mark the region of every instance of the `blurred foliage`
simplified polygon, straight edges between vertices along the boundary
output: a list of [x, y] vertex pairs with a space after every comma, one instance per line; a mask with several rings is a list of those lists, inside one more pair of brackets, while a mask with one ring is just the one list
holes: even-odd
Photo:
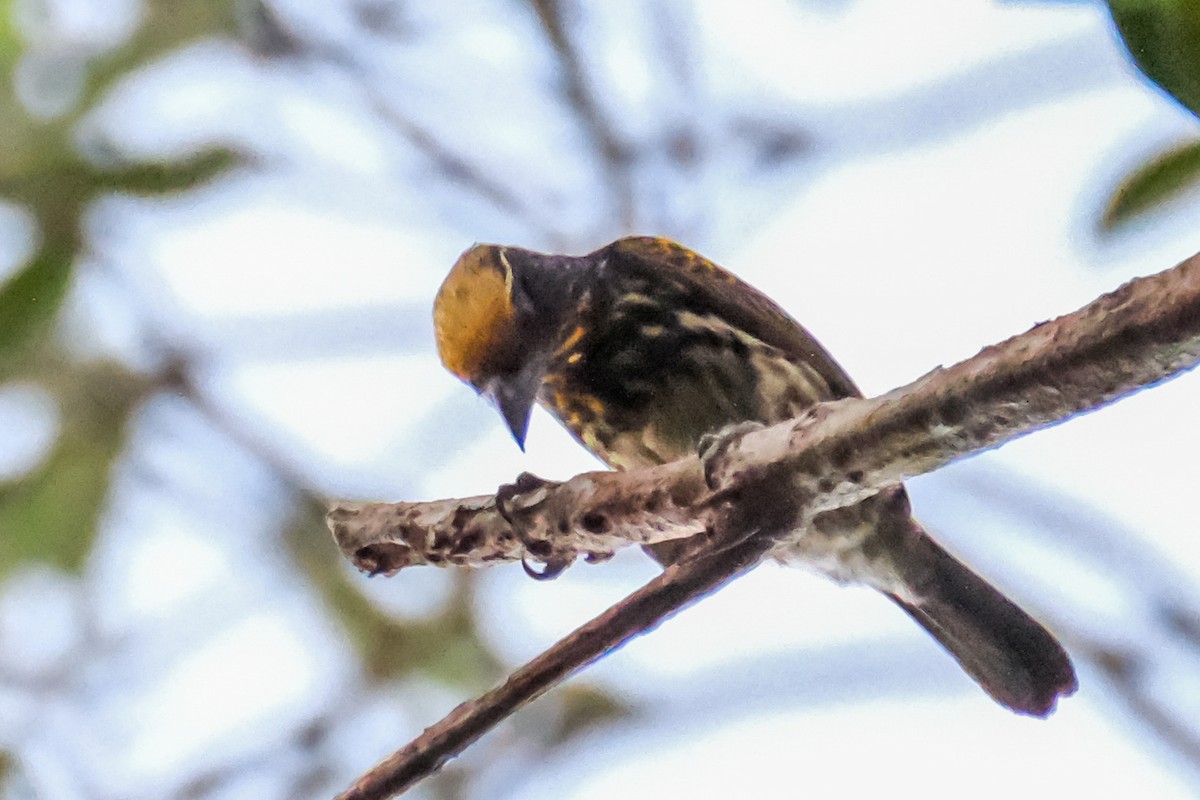
[[1200, 183], [1200, 142], [1194, 141], [1177, 145], [1155, 156], [1124, 178], [1113, 193], [1099, 221], [1100, 231], [1105, 234], [1112, 233], [1158, 209], [1164, 204]]
[[0, 750], [0, 791], [7, 789], [16, 771], [17, 766], [14, 758], [12, 754], [4, 750]]
[[163, 196], [188, 191], [212, 180], [236, 167], [245, 165], [246, 159], [243, 155], [228, 148], [213, 147], [176, 161], [156, 161], [135, 163], [105, 173], [103, 188], [110, 191], [118, 191], [134, 194]]
[[562, 705], [558, 722], [549, 735], [550, 742], [561, 744], [604, 725], [629, 717], [634, 711], [630, 705], [621, 702], [612, 695], [588, 684], [569, 684], [561, 689]]
[[361, 578], [347, 568], [326, 527], [323, 505], [310, 497], [287, 530], [286, 539], [299, 567], [343, 624], [369, 678], [378, 681], [423, 674], [443, 683], [474, 689], [496, 680], [504, 674], [503, 664], [485, 645], [479, 635], [472, 606], [474, 575], [468, 571], [457, 571], [452, 575], [457, 586], [449, 602], [434, 615], [416, 620], [398, 620], [374, 605], [355, 585]]
[[31, 474], [0, 487], [0, 577], [25, 561], [41, 561], [75, 572], [81, 569], [90, 551], [96, 527], [109, 488], [111, 466], [123, 447], [127, 426], [133, 411], [152, 387], [147, 380], [112, 362], [81, 364], [59, 363], [47, 358], [41, 365], [45, 377], [39, 383], [54, 392], [61, 415], [61, 432], [47, 459]]
[[1116, 27], [1135, 63], [1148, 77], [1193, 113], [1200, 114], [1200, 4], [1194, 0], [1107, 0]]
[[[1117, 30], [1134, 62], [1148, 78], [1195, 115], [1200, 115], [1200, 3], [1195, 0], [1107, 0]], [[1171, 148], [1155, 156], [1122, 179], [1112, 195], [1098, 222], [1101, 233], [1113, 233], [1182, 194], [1200, 181], [1200, 144], [1190, 143]]]
[[42, 247], [30, 262], [4, 284], [0, 284], [0, 352], [0, 378], [6, 374], [5, 366], [20, 361], [23, 356], [48, 330], [65, 295], [68, 283], [70, 261], [74, 256], [73, 248]]
[[20, 52], [21, 42], [17, 32], [14, 11], [15, 0], [0, 0], [0, 68], [5, 70], [7, 75]]
[[[0, 197], [26, 210], [35, 222], [37, 239], [31, 258], [0, 284], [0, 387], [11, 381], [31, 382], [48, 392], [59, 411], [58, 437], [37, 467], [0, 487], [0, 579], [22, 564], [39, 561], [76, 573], [86, 565], [110, 489], [113, 464], [123, 452], [138, 408], [155, 392], [168, 391], [188, 399], [194, 387], [178, 380], [178, 363], [164, 364], [155, 375], [143, 375], [111, 362], [87, 362], [72, 353], [70, 343], [54, 334], [76, 271], [88, 263], [83, 220], [95, 199], [116, 193], [158, 196], [187, 192], [250, 162], [250, 156], [220, 144], [163, 159], [133, 160], [105, 141], [82, 152], [76, 138], [80, 121], [128, 76], [199, 38], [243, 34], [238, 25], [255, 24], [266, 10], [254, 3], [235, 0], [150, 0], [142, 5], [140, 24], [126, 43], [88, 58], [83, 84], [59, 116], [43, 117], [23, 106], [14, 75], [29, 47], [14, 24], [12, 3], [0, 0], [0, 119], [4, 120], [5, 147], [0, 148]], [[285, 471], [280, 474], [296, 493], [294, 514], [282, 533], [298, 572], [315, 588], [357, 652], [369, 683], [382, 683], [421, 676], [471, 692], [502, 677], [506, 667], [479, 635], [473, 608], [473, 574], [453, 575], [455, 586], [444, 607], [423, 619], [395, 619], [360, 592], [362, 578], [348, 570], [325, 528], [323, 508], [308, 488]], [[550, 746], [614, 717], [620, 706], [601, 692], [581, 685], [564, 695]], [[449, 780], [441, 789], [445, 796], [458, 796]], [[260, 40], [261, 23], [248, 34]]]
[[80, 363], [51, 335], [70, 286], [73, 270], [85, 249], [81, 221], [95, 198], [114, 192], [160, 195], [190, 190], [237, 166], [243, 159], [228, 149], [217, 147], [169, 161], [99, 164], [87, 160], [75, 144], [78, 121], [126, 76], [195, 39], [235, 32], [235, 3], [206, 0], [158, 0], [145, 4], [140, 27], [122, 47], [92, 56], [82, 91], [62, 116], [47, 118], [32, 113], [19, 99], [15, 72], [30, 45], [21, 40], [10, 1], [0, 5], [0, 116], [4, 121], [4, 147], [0, 149], [0, 195], [30, 212], [36, 225], [39, 241], [30, 260], [0, 285], [0, 383], [18, 377], [50, 391], [62, 415], [59, 436], [47, 457], [34, 472], [0, 486], [0, 577], [25, 561], [40, 561], [74, 571], [81, 569], [90, 551], [98, 518], [109, 490], [111, 466], [123, 448], [131, 415], [152, 386], [151, 380], [112, 363]]

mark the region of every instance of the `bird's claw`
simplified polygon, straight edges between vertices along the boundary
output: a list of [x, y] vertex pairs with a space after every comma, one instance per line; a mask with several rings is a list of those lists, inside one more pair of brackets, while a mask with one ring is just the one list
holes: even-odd
[[519, 496], [546, 485], [547, 481], [529, 472], [521, 472], [513, 483], [501, 485], [496, 494], [495, 503], [498, 514], [516, 531], [521, 535], [513, 518], [511, 504]]
[[544, 563], [541, 571], [537, 570], [529, 564], [524, 554], [521, 559], [521, 564], [524, 571], [528, 576], [538, 581], [546, 581], [556, 579], [571, 563], [569, 560], [561, 559], [552, 559]]
[[[530, 577], [540, 581], [552, 580], [557, 577], [571, 565], [573, 559], [558, 557], [548, 557], [553, 549], [550, 542], [529, 536], [523, 525], [514, 519], [512, 504], [517, 497], [545, 486], [548, 482], [529, 472], [521, 472], [513, 483], [502, 485], [497, 492], [495, 502], [497, 513], [506, 521], [526, 550], [521, 559], [522, 568]], [[530, 555], [543, 560], [543, 569], [539, 571], [531, 567], [527, 559]]]
[[713, 489], [713, 468], [732, 444], [737, 442], [745, 434], [768, 427], [759, 421], [748, 420], [728, 425], [715, 432], [706, 434], [700, 438], [697, 449], [706, 484]]

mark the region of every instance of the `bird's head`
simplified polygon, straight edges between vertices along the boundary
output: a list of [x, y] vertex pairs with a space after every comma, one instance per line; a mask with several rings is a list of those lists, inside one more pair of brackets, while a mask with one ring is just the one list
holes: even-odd
[[441, 360], [448, 370], [493, 401], [519, 445], [523, 447], [533, 403], [542, 384], [553, 347], [555, 320], [559, 315], [545, 301], [556, 292], [531, 292], [531, 287], [555, 278], [545, 256], [517, 248], [483, 244], [473, 246], [461, 255], [440, 288], [434, 304], [435, 335]]

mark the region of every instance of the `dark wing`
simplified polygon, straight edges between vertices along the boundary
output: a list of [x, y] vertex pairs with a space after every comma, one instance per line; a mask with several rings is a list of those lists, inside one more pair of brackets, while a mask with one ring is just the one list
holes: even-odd
[[630, 237], [615, 241], [594, 255], [607, 259], [607, 268], [630, 278], [644, 278], [650, 286], [669, 286], [685, 295], [691, 308], [704, 308], [761, 341], [778, 349], [795, 360], [806, 362], [819, 373], [838, 396], [860, 396], [861, 393], [850, 378], [811, 334], [765, 295], [699, 254], [668, 239], [651, 237]]

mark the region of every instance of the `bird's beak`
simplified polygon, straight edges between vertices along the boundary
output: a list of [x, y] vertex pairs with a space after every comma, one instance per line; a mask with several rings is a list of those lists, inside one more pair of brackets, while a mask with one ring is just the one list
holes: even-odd
[[519, 447], [523, 450], [533, 404], [541, 382], [541, 375], [533, 370], [523, 370], [515, 375], [493, 380], [484, 392], [497, 408], [503, 417]]

